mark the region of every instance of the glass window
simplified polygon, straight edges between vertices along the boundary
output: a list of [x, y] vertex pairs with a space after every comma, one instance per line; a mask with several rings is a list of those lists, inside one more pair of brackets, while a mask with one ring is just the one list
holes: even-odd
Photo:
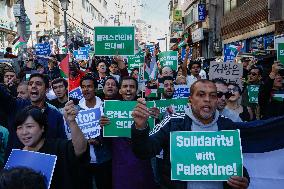
[[225, 14], [231, 11], [235, 8], [237, 7], [237, 0], [224, 0], [224, 14]]

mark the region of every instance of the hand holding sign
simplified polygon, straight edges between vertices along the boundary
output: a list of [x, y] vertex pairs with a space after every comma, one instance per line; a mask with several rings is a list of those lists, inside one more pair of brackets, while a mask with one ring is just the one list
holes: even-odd
[[146, 102], [144, 98], [139, 98], [137, 101], [138, 103], [134, 109], [132, 114], [133, 120], [134, 118], [135, 125], [137, 129], [144, 129], [146, 126], [147, 121], [150, 115], [150, 112], [146, 106]]
[[71, 100], [67, 102], [64, 108], [64, 114], [65, 120], [66, 120], [68, 124], [72, 122], [76, 122], [75, 119], [76, 116], [78, 112], [76, 109], [74, 104], [72, 100]]
[[227, 182], [227, 184], [231, 186], [232, 188], [241, 189], [247, 189], [249, 184], [248, 179], [246, 177], [232, 176]]
[[105, 126], [110, 124], [110, 119], [109, 118], [105, 116], [101, 116], [99, 123], [99, 125], [103, 128]]

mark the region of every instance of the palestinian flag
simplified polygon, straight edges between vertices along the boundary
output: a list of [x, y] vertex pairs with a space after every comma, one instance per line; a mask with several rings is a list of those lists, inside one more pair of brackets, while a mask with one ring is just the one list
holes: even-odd
[[145, 90], [145, 97], [149, 97], [147, 98], [153, 97], [157, 97], [158, 96], [157, 91], [157, 89], [151, 89], [146, 87]]
[[12, 46], [13, 44], [13, 49], [16, 50], [21, 46], [26, 44], [27, 42], [20, 36], [18, 37], [13, 41]]
[[275, 102], [276, 101], [283, 102], [284, 100], [284, 91], [275, 91], [274, 93], [273, 91], [272, 98]]
[[67, 78], [69, 77], [69, 54], [61, 54], [57, 56], [57, 58], [60, 62], [59, 66], [60, 70], [60, 73], [62, 77]]

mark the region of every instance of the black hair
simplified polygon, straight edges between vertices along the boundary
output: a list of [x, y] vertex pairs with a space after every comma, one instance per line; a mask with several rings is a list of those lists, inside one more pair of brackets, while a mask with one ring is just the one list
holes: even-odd
[[226, 86], [228, 86], [228, 85], [225, 80], [220, 78], [215, 78], [217, 79], [213, 79], [212, 82], [216, 84], [222, 84]]
[[134, 78], [130, 76], [124, 76], [126, 77], [122, 77], [120, 80], [119, 87], [120, 90], [123, 81], [126, 80], [131, 80], [135, 81], [136, 89], [137, 92], [138, 88], [138, 81]]
[[12, 48], [11, 47], [7, 47], [6, 50], [6, 52], [12, 52]]
[[33, 105], [30, 105], [21, 110], [16, 114], [15, 121], [15, 130], [17, 130], [17, 127], [23, 124], [30, 115], [37, 123], [38, 123], [40, 127], [44, 129], [44, 133], [43, 133], [42, 137], [45, 137], [46, 132], [47, 134], [48, 122], [47, 115], [45, 111], [38, 107]]
[[49, 87], [49, 79], [47, 75], [39, 73], [34, 73], [33, 75], [32, 73], [29, 79], [29, 81], [34, 77], [39, 77], [44, 81], [45, 87], [47, 90]]
[[137, 68], [133, 68], [130, 74], [131, 78], [132, 76], [134, 72], [134, 71], [138, 71], [139, 73], [139, 69]]
[[114, 60], [112, 60], [109, 66], [113, 64], [114, 64], [118, 66], [118, 62]]
[[105, 63], [105, 64], [108, 68], [108, 63], [104, 60], [103, 59], [99, 59], [98, 61], [97, 59], [96, 66], [97, 68], [100, 63]]
[[92, 74], [87, 74], [81, 78], [80, 82], [80, 86], [82, 86], [82, 82], [86, 80], [90, 80], [93, 81], [94, 87], [96, 90], [98, 87], [98, 82], [97, 81]]
[[212, 81], [207, 79], [200, 79], [196, 81], [191, 85], [190, 90], [190, 95], [192, 96], [194, 93], [195, 89], [195, 85], [200, 82], [203, 83], [211, 83], [215, 85], [216, 84]]
[[3, 189], [47, 189], [47, 179], [44, 175], [39, 172], [36, 172], [35, 170], [25, 167], [15, 167], [7, 169], [3, 169], [0, 174], [0, 188]]
[[233, 83], [231, 82], [227, 84], [229, 85], [227, 86], [232, 85], [237, 88], [238, 91], [240, 95], [242, 94], [242, 90], [238, 84], [237, 83]]
[[190, 61], [189, 65], [188, 66], [189, 71], [195, 63], [196, 64], [201, 68], [201, 62], [199, 61]]
[[109, 76], [105, 77], [105, 78], [103, 82], [103, 87], [104, 87], [107, 80], [111, 79], [115, 81], [116, 85], [116, 87], [119, 87], [119, 84], [116, 78], [112, 76]]
[[53, 85], [57, 84], [62, 82], [67, 90], [68, 86], [68, 82], [63, 78], [57, 78], [53, 80], [51, 84], [53, 88]]
[[162, 78], [162, 80], [163, 84], [166, 80], [169, 80], [174, 81], [173, 77], [169, 76], [166, 76]]
[[259, 73], [259, 74], [261, 77], [263, 73], [263, 69], [262, 66], [258, 65], [252, 65], [250, 69], [249, 68], [249, 72], [253, 69], [257, 69]]

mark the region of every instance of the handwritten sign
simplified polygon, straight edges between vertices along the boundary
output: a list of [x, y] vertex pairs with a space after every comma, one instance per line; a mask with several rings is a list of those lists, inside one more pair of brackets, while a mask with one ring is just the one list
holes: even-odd
[[218, 78], [218, 79], [222, 79], [227, 83], [237, 83], [241, 88], [242, 86], [242, 81], [241, 79], [243, 75], [243, 68], [242, 64], [240, 64], [232, 62], [225, 62], [227, 63], [221, 62], [216, 62], [212, 61], [211, 63], [210, 61], [209, 78], [210, 80]]

